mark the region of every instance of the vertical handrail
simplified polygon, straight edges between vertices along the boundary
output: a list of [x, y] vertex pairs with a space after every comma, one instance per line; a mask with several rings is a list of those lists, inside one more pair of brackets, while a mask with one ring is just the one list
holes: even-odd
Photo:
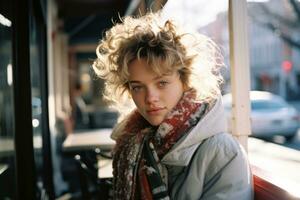
[[250, 85], [250, 78], [249, 57], [247, 23], [247, 0], [229, 0], [229, 24], [230, 46], [231, 87], [232, 95], [232, 133], [240, 142], [245, 148], [247, 151], [247, 137], [251, 134], [250, 117], [250, 101], [249, 97]]
[[32, 116], [31, 103], [31, 92], [30, 59], [30, 12], [32, 11], [30, 1], [28, 0], [21, 1], [13, 0], [12, 4], [13, 6], [13, 18], [12, 22], [13, 36], [13, 79], [14, 111], [12, 111], [14, 114], [14, 135], [15, 149], [16, 177], [17, 199], [36, 199], [36, 173], [34, 157], [33, 142]]

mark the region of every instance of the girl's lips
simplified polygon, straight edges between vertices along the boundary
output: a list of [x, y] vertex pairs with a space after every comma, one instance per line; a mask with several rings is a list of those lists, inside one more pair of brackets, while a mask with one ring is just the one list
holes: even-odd
[[160, 111], [161, 111], [165, 108], [153, 108], [155, 109], [147, 110], [147, 113], [150, 115], [156, 115], [160, 113]]

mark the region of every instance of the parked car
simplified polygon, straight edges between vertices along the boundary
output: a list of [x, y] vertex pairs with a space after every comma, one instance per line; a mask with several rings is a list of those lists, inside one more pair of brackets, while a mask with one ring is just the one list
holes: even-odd
[[[300, 117], [298, 111], [281, 97], [272, 93], [264, 91], [250, 91], [251, 111], [251, 120], [252, 136], [256, 137], [265, 138], [270, 138], [276, 135], [284, 136], [288, 140], [293, 139], [297, 132], [300, 127]], [[231, 112], [232, 98], [231, 94], [227, 94], [223, 96], [223, 101], [228, 121], [229, 132], [231, 130]]]

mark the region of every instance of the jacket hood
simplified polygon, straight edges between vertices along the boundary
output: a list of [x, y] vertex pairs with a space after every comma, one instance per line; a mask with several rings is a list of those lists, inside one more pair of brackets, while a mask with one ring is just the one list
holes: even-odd
[[[189, 162], [193, 154], [197, 148], [200, 143], [207, 138], [217, 134], [227, 132], [227, 125], [226, 118], [223, 106], [221, 96], [215, 104], [211, 109], [197, 124], [192, 130], [176, 143], [174, 147], [163, 157], [162, 161], [164, 164], [182, 166], [186, 166]], [[111, 138], [115, 140], [122, 134], [126, 124], [127, 124], [128, 118], [125, 118], [119, 123], [115, 126], [111, 135]]]
[[163, 157], [162, 162], [167, 165], [186, 166], [189, 162], [193, 154], [196, 150], [199, 144], [206, 139], [217, 134], [227, 132], [227, 122], [226, 117], [222, 103], [221, 96], [215, 104], [211, 109], [197, 124], [184, 138], [180, 139], [170, 151]]

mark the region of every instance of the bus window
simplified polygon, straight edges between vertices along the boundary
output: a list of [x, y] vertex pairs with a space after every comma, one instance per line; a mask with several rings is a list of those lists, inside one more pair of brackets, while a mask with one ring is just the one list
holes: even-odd
[[15, 159], [14, 136], [14, 118], [13, 109], [14, 111], [13, 102], [13, 85], [12, 62], [12, 36], [11, 7], [10, 2], [1, 2], [0, 5], [0, 72], [0, 186], [0, 199], [16, 199], [15, 166]]

